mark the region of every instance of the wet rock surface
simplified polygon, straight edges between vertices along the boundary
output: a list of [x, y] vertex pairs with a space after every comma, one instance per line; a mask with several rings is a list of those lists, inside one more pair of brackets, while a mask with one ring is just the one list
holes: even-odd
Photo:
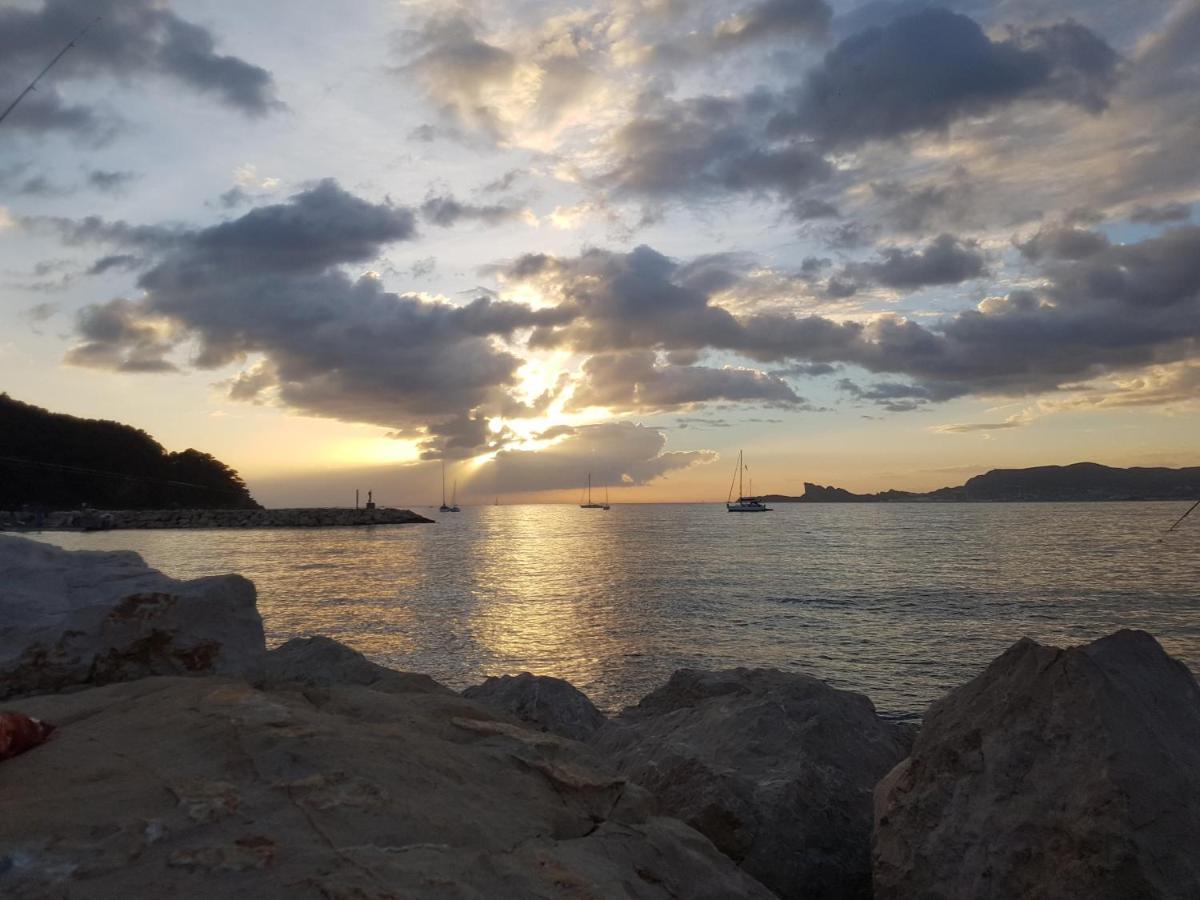
[[585, 759], [576, 743], [518, 727], [449, 692], [396, 693], [351, 684], [259, 690], [237, 680], [160, 678], [20, 701], [20, 710], [60, 725], [51, 741], [0, 765], [5, 814], [0, 820], [0, 895], [15, 898], [241, 897], [272, 898], [499, 897], [510, 898], [768, 898], [772, 895], [718, 852], [705, 838], [676, 820], [657, 817], [645, 792]]
[[875, 884], [878, 898], [1093, 898], [1200, 898], [1200, 689], [1191, 673], [1144, 632], [1122, 631], [1084, 646], [1063, 650], [1022, 639], [977, 677], [931, 706], [911, 756], [887, 776], [876, 791]]
[[137, 553], [128, 552], [69, 551], [20, 537], [0, 535], [0, 699], [87, 684], [102, 684], [154, 675], [211, 673], [253, 675], [259, 670], [265, 650], [262, 622], [257, 611], [254, 585], [238, 574], [179, 581], [148, 567]]
[[717, 672], [678, 670], [666, 685], [603, 726], [590, 743], [623, 773], [658, 796], [664, 811], [692, 825], [750, 873], [783, 898], [853, 898], [870, 896], [871, 795], [876, 782], [908, 753], [904, 730], [880, 719], [866, 696], [834, 689], [815, 678], [768, 669], [739, 669]]
[[584, 694], [568, 682], [561, 679], [545, 676], [536, 676], [526, 672], [515, 676], [490, 677], [482, 684], [465, 689], [461, 695], [494, 710], [509, 713], [529, 726], [576, 740], [585, 741], [607, 720]]

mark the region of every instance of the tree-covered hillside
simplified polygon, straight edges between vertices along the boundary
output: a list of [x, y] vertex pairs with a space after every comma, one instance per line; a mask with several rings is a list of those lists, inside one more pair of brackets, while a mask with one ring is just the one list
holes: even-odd
[[0, 509], [18, 509], [25, 505], [72, 510], [85, 504], [96, 509], [208, 508], [259, 508], [237, 472], [210, 455], [193, 449], [169, 453], [146, 432], [114, 421], [85, 419], [51, 412], [0, 394]]

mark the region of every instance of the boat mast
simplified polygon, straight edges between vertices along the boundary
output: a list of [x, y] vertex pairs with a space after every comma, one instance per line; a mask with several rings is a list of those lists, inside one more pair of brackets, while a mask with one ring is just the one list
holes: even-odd
[[442, 464], [442, 470], [441, 474], [442, 478], [442, 506], [446, 507], [445, 498], [445, 460], [443, 457]]
[[592, 503], [591, 488], [591, 474], [589, 471], [587, 478], [587, 502], [589, 505]]
[[739, 499], [745, 496], [743, 489], [742, 479], [744, 470], [743, 459], [743, 451], [739, 451]]

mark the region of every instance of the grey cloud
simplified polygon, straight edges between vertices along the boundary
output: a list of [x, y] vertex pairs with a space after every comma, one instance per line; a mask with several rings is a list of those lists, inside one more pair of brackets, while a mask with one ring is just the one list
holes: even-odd
[[571, 400], [571, 408], [606, 407], [615, 411], [662, 412], [717, 401], [799, 406], [805, 403], [780, 376], [751, 369], [730, 367], [716, 368], [691, 365], [658, 364], [652, 351], [592, 355], [583, 365], [581, 382]]
[[1104, 235], [1090, 230], [1064, 226], [1058, 227], [1044, 228], [1025, 242], [1017, 244], [1018, 249], [1025, 258], [1036, 261], [1046, 258], [1068, 260], [1078, 260], [1107, 249], [1111, 244]]
[[136, 173], [128, 171], [115, 171], [96, 169], [89, 172], [87, 176], [88, 185], [94, 189], [107, 193], [121, 193], [134, 181], [138, 178]]
[[[755, 120], [763, 120], [772, 102], [765, 94], [736, 99], [704, 97], [678, 102], [661, 97], [646, 98], [642, 114], [619, 129], [612, 141], [616, 164], [596, 182], [620, 194], [653, 199], [689, 198], [696, 199], [712, 196], [714, 190], [772, 195], [793, 199], [802, 190], [829, 177], [833, 168], [811, 145], [803, 141], [765, 141], [755, 137]], [[806, 209], [801, 200], [798, 209]]]
[[969, 17], [943, 9], [927, 9], [849, 37], [834, 48], [794, 93], [789, 108], [776, 115], [771, 126], [777, 135], [804, 133], [832, 145], [846, 145], [877, 138], [890, 138], [914, 132], [942, 130], [961, 116], [985, 114], [1021, 98], [1044, 98], [1076, 104], [1094, 112], [1102, 109], [1117, 77], [1118, 56], [1101, 39], [1073, 21], [1014, 33], [1008, 40], [992, 41]]
[[423, 220], [440, 227], [450, 227], [462, 221], [476, 221], [490, 226], [512, 221], [521, 218], [524, 214], [524, 208], [511, 204], [493, 204], [479, 205], [466, 203], [456, 200], [452, 195], [436, 195], [428, 198], [422, 203], [420, 210]]
[[128, 372], [160, 372], [175, 371], [177, 367], [166, 358], [177, 343], [174, 329], [165, 323], [151, 320], [137, 304], [125, 299], [116, 299], [102, 305], [85, 307], [78, 315], [77, 332], [83, 340], [68, 352], [65, 361], [72, 365]]
[[888, 287], [904, 290], [913, 290], [928, 286], [955, 284], [985, 275], [984, 258], [979, 251], [948, 234], [941, 234], [921, 249], [886, 247], [881, 252], [882, 260], [878, 262], [857, 263], [847, 266], [847, 274], [862, 279], [870, 280]]
[[[1014, 290], [1004, 302], [989, 303], [925, 325], [893, 316], [862, 322], [771, 312], [736, 315], [713, 304], [709, 295], [677, 284], [678, 265], [645, 246], [623, 255], [592, 250], [573, 260], [542, 256], [517, 261], [509, 270], [537, 280], [541, 289], [577, 314], [568, 323], [535, 331], [538, 346], [566, 346], [584, 352], [722, 349], [762, 361], [855, 365], [873, 373], [905, 376], [910, 397], [869, 396], [897, 404], [944, 400], [970, 393], [1012, 395], [1053, 390], [1109, 372], [1194, 358], [1200, 345], [1200, 226], [1187, 226], [1135, 244], [1112, 245], [1079, 260], [1048, 260], [1044, 265], [1044, 286], [1036, 293]], [[924, 282], [931, 276], [925, 268], [940, 255], [927, 252], [902, 254], [887, 276], [894, 282]]]
[[98, 275], [114, 270], [121, 271], [128, 271], [140, 268], [146, 264], [146, 258], [130, 254], [110, 254], [97, 259], [88, 268], [85, 274]]
[[238, 57], [218, 54], [214, 37], [207, 29], [186, 20], [155, 0], [94, 0], [84, 8], [72, 0], [46, 0], [37, 7], [12, 6], [0, 12], [0, 58], [7, 83], [14, 83], [38, 70], [92, 19], [101, 19], [54, 70], [52, 79], [24, 101], [9, 120], [14, 127], [37, 132], [60, 130], [96, 136], [114, 123], [88, 107], [66, 104], [54, 89], [53, 82], [109, 76], [124, 78], [148, 73], [165, 76], [198, 92], [214, 95], [225, 104], [256, 117], [282, 106], [275, 98], [271, 73]]
[[784, 36], [797, 36], [815, 40], [824, 37], [828, 30], [832, 15], [830, 8], [823, 0], [762, 0], [720, 23], [714, 31], [713, 46], [718, 50], [739, 47], [766, 39]]
[[[269, 382], [279, 403], [310, 414], [395, 428], [401, 433], [425, 435], [434, 449], [460, 447], [463, 429], [453, 424], [477, 417], [476, 410], [502, 407], [522, 361], [492, 342], [518, 329], [563, 324], [570, 311], [544, 310], [483, 298], [461, 307], [386, 291], [376, 277], [351, 278], [338, 268], [344, 264], [369, 262], [387, 245], [413, 236], [413, 212], [387, 203], [375, 204], [350, 195], [328, 179], [282, 203], [253, 209], [237, 219], [195, 231], [175, 231], [137, 283], [147, 294], [137, 302], [120, 300], [85, 308], [78, 330], [83, 341], [68, 357], [72, 364], [128, 370], [170, 367], [169, 355], [186, 342], [196, 348], [191, 365], [209, 369], [257, 357], [265, 362], [250, 383], [234, 380], [235, 396], [259, 395]], [[103, 234], [120, 241], [136, 229], [92, 224], [81, 229], [94, 239]]]
[[536, 450], [503, 449], [491, 460], [479, 467], [469, 481], [469, 488], [484, 495], [508, 491], [533, 491], [582, 487], [584, 473], [591, 472], [594, 486], [641, 485], [669, 475], [673, 472], [717, 460], [717, 454], [710, 450], [688, 451], [666, 451], [666, 437], [662, 431], [628, 422], [611, 422], [601, 424], [559, 429], [560, 441], [544, 449]]
[[1131, 221], [1150, 224], [1157, 224], [1183, 222], [1188, 221], [1191, 217], [1191, 204], [1173, 202], [1157, 206], [1139, 205], [1132, 212], [1129, 217]]

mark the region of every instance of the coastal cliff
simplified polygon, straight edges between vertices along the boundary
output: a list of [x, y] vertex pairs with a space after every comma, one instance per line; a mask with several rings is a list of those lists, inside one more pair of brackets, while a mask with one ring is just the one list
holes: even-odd
[[1045, 466], [1022, 469], [998, 469], [973, 477], [962, 485], [922, 493], [894, 490], [865, 494], [856, 494], [841, 488], [806, 482], [803, 496], [769, 495], [763, 498], [770, 502], [862, 503], [867, 502], [1005, 502], [1038, 501], [1053, 502], [1151, 500], [1194, 500], [1200, 497], [1200, 467], [1178, 468], [1116, 468], [1087, 462], [1063, 466]]

